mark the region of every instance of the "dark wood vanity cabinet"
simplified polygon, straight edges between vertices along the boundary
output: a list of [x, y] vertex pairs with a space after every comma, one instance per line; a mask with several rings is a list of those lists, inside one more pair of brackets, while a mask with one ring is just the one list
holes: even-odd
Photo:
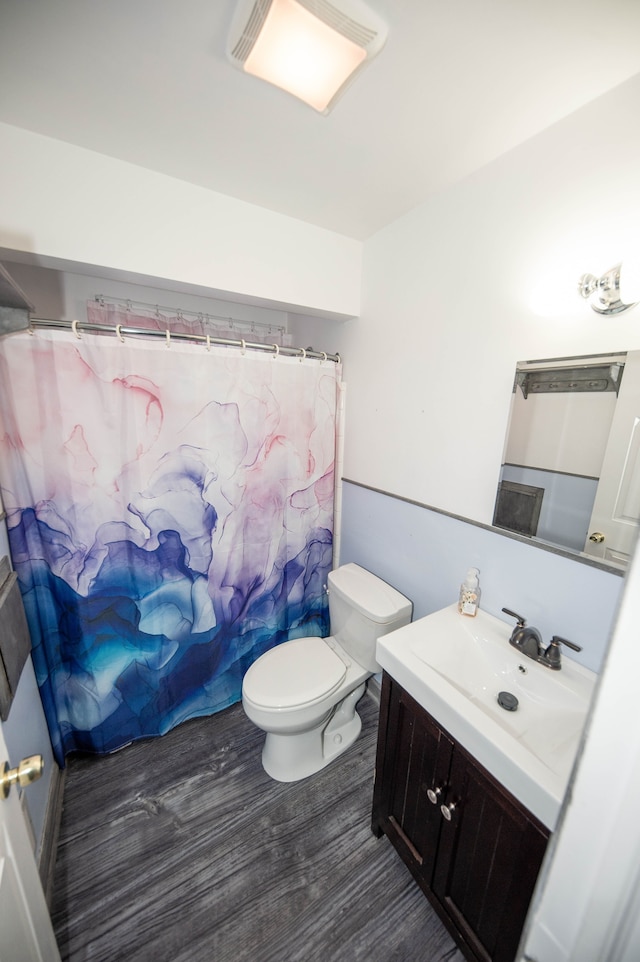
[[550, 832], [461, 747], [404, 689], [385, 673], [383, 677], [372, 823], [375, 835], [386, 834], [459, 944], [468, 959], [483, 962], [513, 962], [529, 904]]

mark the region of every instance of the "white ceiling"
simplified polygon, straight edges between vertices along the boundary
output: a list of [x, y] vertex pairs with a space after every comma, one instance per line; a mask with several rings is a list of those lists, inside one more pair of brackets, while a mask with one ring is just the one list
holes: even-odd
[[386, 46], [326, 118], [280, 91], [234, 69], [225, 58], [225, 42], [235, 0], [0, 0], [0, 120], [188, 181], [355, 238], [365, 238], [429, 196], [470, 173], [640, 71], [640, 0], [416, 0], [367, 0], [390, 25]]

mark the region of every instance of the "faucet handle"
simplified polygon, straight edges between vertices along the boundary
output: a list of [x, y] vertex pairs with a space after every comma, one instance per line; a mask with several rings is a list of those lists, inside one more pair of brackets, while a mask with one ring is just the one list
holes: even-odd
[[543, 655], [544, 663], [550, 667], [555, 669], [559, 669], [561, 665], [560, 645], [563, 644], [575, 651], [579, 652], [583, 649], [574, 643], [559, 636], [553, 636], [549, 645]]
[[551, 640], [551, 644], [557, 645], [562, 644], [577, 652], [582, 651], [582, 647], [570, 641], [559, 636], [554, 635]]
[[526, 623], [525, 618], [511, 610], [503, 607], [502, 610], [503, 612], [516, 619], [517, 623], [516, 628], [522, 628]]

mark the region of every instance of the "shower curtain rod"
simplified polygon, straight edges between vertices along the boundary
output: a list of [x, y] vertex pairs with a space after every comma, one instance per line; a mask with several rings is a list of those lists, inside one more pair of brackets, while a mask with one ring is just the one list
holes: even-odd
[[252, 342], [243, 339], [221, 338], [215, 336], [130, 327], [94, 324], [87, 322], [30, 318], [30, 328], [52, 328], [72, 330], [79, 338], [81, 330], [92, 332], [112, 333], [123, 339], [125, 335], [159, 337], [165, 339], [168, 345], [174, 340], [182, 340], [202, 343], [206, 345], [219, 345], [259, 351], [302, 358], [309, 358], [340, 363], [341, 359], [339, 354], [331, 354], [323, 351], [271, 344]]
[[243, 320], [226, 315], [218, 315], [202, 311], [197, 311], [165, 306], [157, 304], [99, 294], [94, 294], [94, 301], [101, 306], [108, 304], [120, 307], [127, 311], [133, 312], [138, 309], [148, 312], [153, 312], [155, 316], [159, 316], [161, 312], [179, 317], [192, 317], [204, 321], [222, 321], [232, 327], [234, 325], [271, 330], [282, 333], [286, 332], [286, 326], [251, 320]]

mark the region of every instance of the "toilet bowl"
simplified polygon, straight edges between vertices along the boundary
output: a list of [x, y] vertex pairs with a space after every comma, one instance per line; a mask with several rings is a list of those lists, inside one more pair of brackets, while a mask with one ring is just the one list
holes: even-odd
[[376, 638], [410, 622], [412, 603], [390, 586], [358, 565], [348, 564], [330, 573], [328, 579], [329, 606], [332, 635], [325, 638], [315, 636], [290, 640], [266, 652], [248, 669], [243, 680], [242, 703], [248, 718], [266, 733], [262, 756], [263, 768], [272, 778], [285, 782], [296, 781], [318, 772], [352, 745], [360, 734], [361, 721], [355, 707], [366, 688], [366, 680], [380, 668], [375, 660]]

